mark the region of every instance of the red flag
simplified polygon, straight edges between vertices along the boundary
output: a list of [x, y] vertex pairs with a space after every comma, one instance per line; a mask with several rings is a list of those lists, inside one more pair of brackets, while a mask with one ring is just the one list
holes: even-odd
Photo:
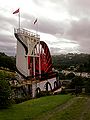
[[15, 14], [19, 12], [19, 9], [17, 9], [17, 10], [12, 13]]
[[35, 25], [37, 21], [37, 17], [34, 22]]

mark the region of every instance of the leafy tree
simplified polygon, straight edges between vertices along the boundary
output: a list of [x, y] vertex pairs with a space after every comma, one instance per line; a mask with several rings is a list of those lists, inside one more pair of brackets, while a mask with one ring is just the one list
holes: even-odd
[[86, 71], [90, 72], [90, 56], [89, 54], [88, 61], [87, 68], [88, 70]]
[[15, 63], [15, 57], [11, 57], [4, 54], [6, 53], [0, 53], [0, 67], [7, 68], [11, 70], [15, 71], [16, 68]]
[[90, 72], [90, 55], [86, 54], [78, 54], [74, 53], [76, 54], [70, 53], [67, 54], [55, 55], [52, 56], [52, 59], [53, 67], [57, 69], [66, 69], [70, 67], [70, 66], [74, 66], [76, 69], [77, 67], [76, 71], [85, 72]]
[[7, 108], [11, 103], [11, 97], [10, 99], [11, 92], [11, 88], [8, 81], [4, 79], [1, 80], [0, 78], [0, 108]]
[[72, 89], [75, 89], [77, 87], [82, 87], [84, 84], [84, 80], [81, 76], [77, 76], [73, 78], [71, 83], [69, 87]]
[[88, 78], [85, 83], [86, 83], [85, 86], [85, 91], [86, 93], [90, 93], [90, 78]]

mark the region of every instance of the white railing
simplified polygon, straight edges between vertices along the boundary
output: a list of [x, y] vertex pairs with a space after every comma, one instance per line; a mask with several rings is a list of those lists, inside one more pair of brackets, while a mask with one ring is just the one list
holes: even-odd
[[17, 28], [19, 29], [14, 28], [14, 33], [17, 33], [27, 35], [31, 37], [33, 37], [33, 36], [37, 38], [41, 38], [39, 37], [41, 36], [36, 33], [30, 31], [22, 28]]

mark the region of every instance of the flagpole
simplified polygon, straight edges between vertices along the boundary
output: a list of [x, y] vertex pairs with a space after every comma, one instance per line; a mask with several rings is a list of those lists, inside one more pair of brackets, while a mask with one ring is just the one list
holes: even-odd
[[[40, 39], [39, 41], [39, 76], [41, 79], [41, 64], [40, 51]], [[37, 36], [38, 34], [39, 28], [38, 21], [38, 17], [37, 19]]]
[[[40, 38], [39, 40], [39, 76], [41, 79], [41, 64], [40, 51]], [[36, 25], [36, 36], [38, 37], [38, 33], [39, 27], [38, 22], [38, 18], [36, 18], [34, 22], [34, 25]], [[38, 24], [36, 24], [36, 23], [37, 23]]]
[[20, 7], [19, 9], [19, 15], [18, 13], [19, 17], [19, 23], [18, 26], [19, 24], [18, 28], [19, 26], [19, 31], [21, 26], [20, 25]]

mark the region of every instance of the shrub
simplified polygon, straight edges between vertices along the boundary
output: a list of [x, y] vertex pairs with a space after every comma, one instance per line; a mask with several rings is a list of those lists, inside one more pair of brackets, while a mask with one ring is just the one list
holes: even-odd
[[49, 91], [41, 91], [38, 93], [36, 93], [36, 96], [37, 98], [45, 96], [51, 95], [51, 92]]
[[85, 92], [90, 94], [90, 78], [88, 78], [85, 84]]
[[69, 88], [74, 89], [77, 87], [79, 87], [79, 88], [84, 86], [84, 78], [80, 77], [81, 76], [77, 76], [73, 78], [69, 87]]
[[4, 108], [8, 107], [11, 103], [11, 96], [10, 98], [11, 92], [11, 88], [8, 81], [3, 79], [1, 80], [0, 81], [0, 108]]
[[15, 98], [14, 100], [16, 104], [21, 103], [23, 102], [31, 99], [31, 96], [27, 95], [29, 96], [25, 96], [20, 98]]

